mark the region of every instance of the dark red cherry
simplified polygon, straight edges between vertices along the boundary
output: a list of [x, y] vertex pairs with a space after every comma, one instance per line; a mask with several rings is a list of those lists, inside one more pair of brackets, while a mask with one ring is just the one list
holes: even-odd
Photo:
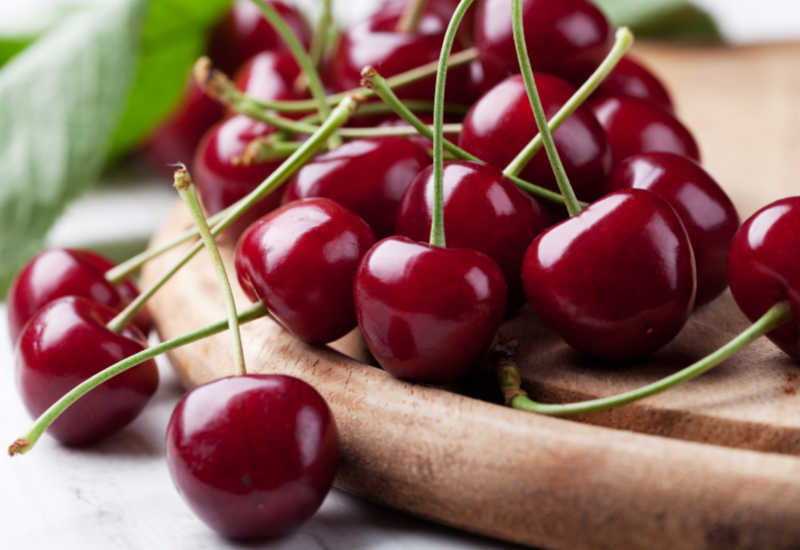
[[393, 234], [398, 207], [405, 191], [419, 172], [432, 161], [425, 147], [407, 138], [387, 137], [351, 141], [332, 151], [316, 157], [300, 169], [287, 187], [283, 197], [283, 204], [304, 198], [324, 197], [335, 201], [361, 217], [368, 223], [379, 238]]
[[632, 360], [642, 358], [656, 351], [674, 338], [685, 324], [694, 305], [696, 277], [692, 248], [682, 223], [672, 207], [652, 192], [634, 189], [614, 193], [594, 203], [580, 214], [543, 233], [533, 243], [525, 255], [523, 266], [523, 284], [533, 311], [571, 346], [588, 355], [602, 360]]
[[258, 54], [247, 61], [236, 74], [236, 86], [251, 97], [261, 101], [294, 100], [303, 99], [307, 96], [296, 87], [297, 81], [302, 72], [291, 53], [284, 51], [266, 51]]
[[[596, 91], [594, 97], [615, 96], [625, 96], [638, 98], [646, 100], [670, 112], [674, 112], [674, 105], [670, 93], [658, 77], [638, 61], [627, 55], [618, 64]], [[577, 86], [583, 85], [583, 81], [572, 82]]]
[[257, 538], [278, 536], [296, 528], [314, 514], [329, 491], [336, 471], [339, 456], [337, 427], [328, 405], [315, 389], [297, 378], [279, 375], [248, 375], [221, 379], [199, 387], [186, 394], [175, 408], [167, 428], [166, 439], [167, 465], [176, 488], [192, 509], [207, 525], [224, 536], [235, 538]]
[[[501, 82], [475, 103], [465, 119], [459, 142], [460, 146], [490, 164], [502, 170], [538, 133], [530, 104], [521, 76], [515, 74]], [[576, 193], [581, 200], [591, 201], [601, 196], [604, 183], [610, 168], [610, 151], [604, 132], [588, 107], [580, 107], [554, 134], [555, 142]], [[537, 85], [547, 116], [552, 117], [574, 93], [574, 88], [565, 81], [553, 76], [541, 73], [536, 75]], [[553, 190], [558, 190], [546, 153], [542, 149], [521, 173], [522, 178]]]
[[357, 325], [352, 298], [353, 281], [360, 260], [375, 241], [374, 235], [366, 222], [339, 204], [323, 197], [299, 201], [285, 205], [257, 221], [242, 235], [236, 250], [236, 269], [241, 286], [251, 299], [263, 301], [272, 313], [285, 327], [307, 343], [319, 345], [331, 342], [345, 335]]
[[732, 240], [741, 223], [735, 207], [725, 192], [704, 169], [691, 159], [670, 153], [647, 153], [629, 157], [616, 168], [609, 179], [608, 190], [613, 191], [636, 188], [649, 190], [655, 193], [673, 207], [685, 226], [694, 252], [697, 270], [697, 305], [702, 305], [714, 299], [728, 286], [727, 260]]
[[[523, 4], [523, 21], [527, 46], [535, 70], [555, 74], [570, 79], [584, 79], [601, 63], [611, 46], [613, 38], [610, 24], [602, 12], [589, 0], [525, 0]], [[513, 40], [512, 25], [512, 0], [483, 0], [478, 6], [475, 16], [475, 40], [481, 60], [485, 66], [509, 75], [520, 71]]]
[[[51, 302], [37, 312], [23, 330], [16, 348], [16, 376], [19, 390], [26, 407], [33, 417], [37, 417], [65, 394], [80, 383], [109, 366], [146, 348], [145, 336], [134, 326], [127, 327], [121, 334], [112, 332], [104, 326], [116, 315], [114, 311], [84, 298], [71, 296]], [[70, 445], [83, 445], [97, 441], [118, 431], [138, 416], [157, 389], [159, 377], [155, 363], [150, 360], [107, 381], [78, 400], [49, 427], [48, 432], [61, 442]]]
[[611, 147], [614, 166], [634, 154], [653, 152], [670, 152], [687, 157], [699, 162], [700, 158], [699, 148], [692, 134], [677, 118], [667, 111], [645, 100], [631, 97], [610, 96], [589, 102], [599, 122], [604, 129]]
[[488, 256], [474, 250], [434, 247], [402, 237], [391, 237], [378, 242], [365, 256], [359, 267], [354, 289], [355, 305], [360, 329], [371, 352], [381, 366], [393, 376], [419, 382], [448, 383], [464, 375], [484, 357], [505, 314], [507, 287], [502, 271]]
[[800, 195], [777, 201], [762, 209], [746, 221], [734, 238], [730, 253], [728, 266], [731, 290], [737, 303], [744, 313], [754, 322], [778, 302], [788, 300], [792, 306], [793, 318], [791, 322], [769, 333], [769, 338], [793, 359], [800, 360], [800, 255], [798, 251], [798, 241], [800, 233]]
[[[475, 162], [460, 161], [446, 163], [444, 173], [444, 209], [445, 231], [448, 246], [478, 250], [493, 259], [504, 272], [509, 288], [509, 304], [513, 306], [523, 302], [521, 275], [522, 260], [526, 250], [535, 237], [550, 225], [550, 218], [534, 199], [522, 192], [496, 168]], [[397, 217], [396, 233], [418, 241], [429, 239], [433, 209], [433, 168], [429, 167], [418, 175], [406, 192]]]
[[[227, 15], [214, 31], [209, 48], [211, 57], [215, 64], [230, 75], [248, 59], [261, 52], [271, 50], [288, 50], [287, 46], [264, 17], [257, 5], [248, 0], [236, 0]], [[310, 45], [312, 32], [306, 20], [299, 10], [279, 0], [267, 0], [282, 17], [294, 34], [307, 49]]]
[[[27, 322], [36, 312], [47, 304], [59, 298], [67, 296], [80, 296], [113, 309], [118, 312], [139, 295], [134, 282], [127, 280], [115, 287], [105, 279], [105, 273], [115, 265], [105, 258], [93, 252], [85, 250], [55, 248], [46, 250], [34, 256], [16, 276], [8, 293], [7, 302], [8, 327], [11, 341], [15, 342]], [[150, 324], [149, 317], [143, 312], [137, 319], [137, 324], [144, 330], [149, 330]]]

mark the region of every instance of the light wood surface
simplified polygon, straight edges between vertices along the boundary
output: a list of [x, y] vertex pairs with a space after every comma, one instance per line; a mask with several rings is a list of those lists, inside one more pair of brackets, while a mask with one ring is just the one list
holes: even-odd
[[[329, 350], [306, 347], [268, 319], [245, 326], [242, 334], [251, 371], [288, 373], [311, 382], [329, 401], [341, 432], [344, 459], [336, 485], [377, 502], [463, 529], [526, 544], [560, 548], [800, 548], [800, 369], [782, 358], [767, 342], [760, 342], [713, 373], [665, 394], [621, 409], [582, 419], [618, 429], [529, 415], [439, 389], [402, 383], [369, 365], [357, 334], [338, 345], [361, 362]], [[650, 47], [639, 52], [670, 83], [682, 114], [699, 137], [708, 167], [732, 195], [745, 216], [772, 199], [800, 191], [795, 175], [800, 167], [799, 108], [789, 99], [800, 97], [800, 71], [790, 70], [800, 59], [800, 46], [740, 50], [672, 50]], [[584, 363], [526, 313], [503, 326], [502, 334], [522, 341], [523, 372], [527, 387], [538, 397], [557, 400], [601, 396], [636, 386], [685, 365], [727, 339], [746, 323], [728, 295], [698, 313], [677, 341], [648, 364], [632, 369], [599, 368]], [[199, 255], [153, 299], [153, 313], [162, 338], [170, 338], [224, 317], [224, 306], [206, 254]], [[229, 337], [223, 334], [175, 351], [171, 357], [186, 387], [191, 387], [231, 373]], [[168, 268], [183, 250], [177, 250], [149, 264], [144, 272], [145, 286]], [[188, 216], [179, 208], [155, 239], [159, 242], [189, 224]]]

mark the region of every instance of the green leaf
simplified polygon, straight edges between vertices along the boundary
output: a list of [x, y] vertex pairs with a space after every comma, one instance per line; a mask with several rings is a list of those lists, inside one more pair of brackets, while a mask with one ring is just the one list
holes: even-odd
[[4, 37], [0, 39], [0, 68], [11, 59], [23, 50], [35, 40], [35, 37], [31, 36], [20, 36], [16, 37]]
[[127, 97], [136, 64], [136, 54], [146, 6], [145, 0], [107, 0], [69, 16], [60, 24], [19, 54], [0, 71], [0, 165], [4, 169], [0, 189], [0, 289], [4, 292], [12, 275], [41, 245], [46, 232], [68, 201], [95, 183], [103, 167], [113, 132]]
[[714, 42], [721, 41], [721, 34], [714, 20], [708, 13], [685, 0], [594, 0], [604, 10], [615, 25], [629, 27], [640, 37], [664, 40], [684, 40]]

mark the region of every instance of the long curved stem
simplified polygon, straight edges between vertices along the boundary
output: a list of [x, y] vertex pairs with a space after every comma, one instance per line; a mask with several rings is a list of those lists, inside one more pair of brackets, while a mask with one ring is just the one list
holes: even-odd
[[330, 31], [330, 26], [332, 23], [332, 0], [322, 0], [322, 9], [316, 25], [310, 48], [310, 58], [315, 68], [319, 68], [323, 59], [327, 44]]

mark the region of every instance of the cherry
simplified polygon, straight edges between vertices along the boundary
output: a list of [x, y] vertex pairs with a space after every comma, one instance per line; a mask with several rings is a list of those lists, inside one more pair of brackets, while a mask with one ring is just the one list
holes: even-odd
[[[670, 112], [674, 112], [674, 105], [670, 94], [665, 85], [654, 74], [638, 61], [630, 56], [625, 56], [596, 90], [594, 97], [617, 96], [625, 96], [638, 98], [646, 100]], [[579, 87], [583, 82], [579, 80], [572, 82]]]
[[523, 284], [533, 311], [571, 346], [588, 355], [603, 360], [633, 360], [642, 358], [657, 350], [673, 339], [685, 324], [693, 307], [696, 287], [696, 275], [692, 249], [685, 228], [671, 206], [650, 191], [633, 189], [611, 194], [593, 204], [578, 215], [541, 234], [527, 250], [523, 264]]
[[669, 152], [688, 157], [700, 162], [700, 150], [690, 131], [672, 114], [645, 100], [631, 97], [609, 96], [591, 102], [590, 104], [598, 120], [605, 130], [612, 152], [613, 161], [615, 165], [632, 155], [650, 152]]
[[[532, 110], [521, 75], [514, 75], [501, 82], [475, 103], [465, 118], [459, 143], [461, 147], [495, 167], [502, 169], [538, 134]], [[588, 107], [582, 106], [554, 133], [555, 142], [568, 175], [578, 197], [584, 200], [591, 201], [601, 196], [604, 182], [610, 168], [610, 153], [608, 144], [603, 130]], [[545, 74], [536, 74], [536, 82], [546, 114], [550, 118], [568, 101], [575, 91], [573, 87], [559, 78]], [[553, 190], [558, 190], [549, 161], [544, 151], [540, 151], [521, 173], [521, 177]]]
[[399, 205], [405, 191], [419, 172], [432, 161], [425, 147], [409, 139], [394, 137], [380, 138], [356, 140], [349, 142], [330, 152], [317, 156], [298, 171], [286, 189], [283, 198], [284, 203], [304, 198], [325, 197], [333, 200], [362, 217], [371, 227], [377, 236], [384, 237], [392, 234]]
[[[570, 79], [585, 80], [602, 61], [609, 50], [613, 40], [611, 27], [605, 16], [593, 3], [586, 0], [525, 0], [522, 8], [526, 42], [534, 70], [554, 74]], [[483, 0], [478, 6], [475, 16], [475, 40], [483, 66], [505, 74], [512, 74], [520, 71], [513, 39], [511, 0]]]
[[[209, 48], [211, 57], [216, 65], [226, 72], [231, 74], [248, 59], [261, 52], [271, 50], [283, 50], [288, 49], [278, 34], [263, 16], [257, 5], [247, 0], [236, 0], [227, 15], [214, 31]], [[308, 48], [311, 41], [312, 32], [304, 16], [295, 8], [279, 0], [267, 0], [274, 7], [303, 45]]]
[[359, 267], [355, 282], [354, 295], [359, 327], [372, 354], [386, 371], [399, 378], [423, 382], [449, 383], [467, 373], [488, 349], [505, 313], [507, 287], [502, 271], [488, 256], [474, 250], [435, 247], [402, 237], [390, 237], [379, 242], [366, 254]]
[[283, 534], [297, 527], [316, 511], [331, 487], [339, 457], [337, 428], [329, 407], [316, 390], [297, 378], [279, 375], [248, 375], [221, 379], [199, 387], [186, 394], [175, 408], [166, 431], [167, 463], [176, 488], [197, 515], [213, 529], [225, 536], [235, 538], [271, 537]]
[[[524, 301], [520, 275], [523, 257], [532, 240], [550, 224], [549, 216], [533, 198], [523, 193], [496, 168], [474, 162], [446, 162], [444, 172], [444, 208], [445, 230], [448, 246], [477, 250], [487, 255], [495, 261], [505, 274], [509, 289], [509, 306], [513, 308]], [[397, 218], [396, 233], [418, 241], [425, 241], [430, 234], [433, 209], [433, 170], [430, 166], [419, 174], [405, 193]]]
[[613, 191], [635, 188], [650, 190], [669, 203], [680, 217], [687, 231], [696, 259], [698, 285], [696, 304], [702, 305], [716, 298], [728, 285], [727, 260], [732, 240], [740, 224], [739, 216], [733, 203], [716, 181], [695, 162], [690, 159], [671, 153], [647, 153], [629, 157], [616, 168], [609, 179], [608, 190]]
[[375, 242], [373, 232], [362, 219], [333, 201], [323, 198], [313, 198], [287, 204], [257, 221], [242, 235], [236, 250], [236, 269], [240, 284], [251, 299], [263, 301], [270, 311], [285, 327], [307, 343], [318, 345], [333, 341], [345, 335], [357, 325], [352, 298], [353, 281], [360, 259]]
[[[282, 51], [266, 51], [258, 54], [247, 61], [237, 72], [235, 80], [237, 87], [249, 96], [261, 101], [294, 100], [306, 98], [306, 94], [295, 86], [302, 71], [290, 52]], [[297, 113], [295, 117], [302, 117], [303, 113]]]
[[[118, 311], [123, 309], [128, 303], [138, 296], [138, 290], [132, 281], [127, 280], [115, 287], [105, 279], [105, 273], [115, 265], [105, 258], [91, 251], [72, 249], [57, 248], [45, 250], [33, 257], [17, 275], [12, 283], [7, 299], [8, 326], [11, 341], [16, 342], [24, 326], [35, 313], [50, 302], [65, 296], [80, 296]], [[140, 312], [136, 319], [139, 326], [144, 330], [150, 330], [150, 320], [146, 313]]]
[[797, 253], [797, 240], [800, 233], [800, 195], [777, 201], [760, 210], [744, 223], [734, 238], [729, 257], [728, 266], [731, 290], [738, 305], [753, 322], [778, 302], [788, 299], [792, 308], [792, 321], [768, 334], [769, 338], [793, 359], [800, 360], [800, 265], [800, 257]]
[[[16, 350], [16, 375], [19, 389], [26, 407], [33, 417], [37, 417], [70, 389], [107, 367], [146, 348], [146, 338], [135, 326], [130, 326], [118, 335], [104, 326], [116, 315], [113, 310], [82, 297], [70, 296], [51, 301], [34, 315], [21, 333]], [[136, 418], [157, 389], [159, 376], [155, 363], [151, 360], [109, 380], [72, 405], [70, 409], [58, 418], [49, 429], [49, 433], [63, 443], [70, 445], [85, 445], [101, 439], [119, 430]]]

